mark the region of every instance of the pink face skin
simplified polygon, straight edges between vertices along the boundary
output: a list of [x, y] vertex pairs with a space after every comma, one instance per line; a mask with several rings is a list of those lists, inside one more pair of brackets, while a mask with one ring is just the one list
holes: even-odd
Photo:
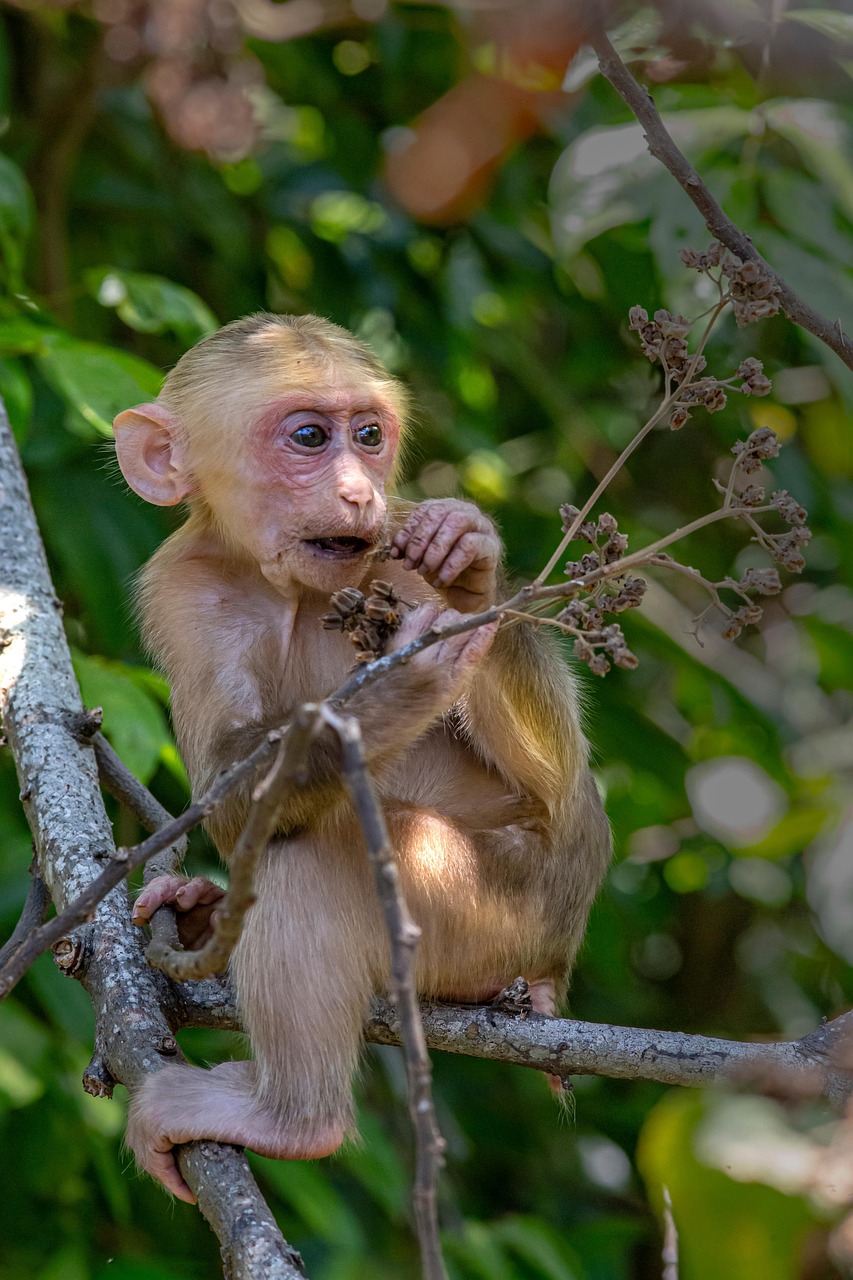
[[401, 428], [391, 403], [369, 383], [331, 385], [303, 392], [292, 392], [260, 408], [247, 432], [246, 446], [216, 475], [202, 463], [197, 469], [200, 490], [219, 522], [236, 536], [269, 581], [282, 595], [292, 594], [295, 583], [326, 593], [363, 578], [365, 553], [385, 538], [385, 487], [393, 468]]

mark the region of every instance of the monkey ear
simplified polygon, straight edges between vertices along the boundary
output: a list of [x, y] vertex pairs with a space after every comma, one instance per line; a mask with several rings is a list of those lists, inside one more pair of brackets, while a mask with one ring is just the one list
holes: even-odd
[[154, 402], [127, 409], [116, 417], [113, 423], [117, 456], [122, 473], [132, 489], [149, 503], [160, 506], [173, 506], [191, 494], [195, 486], [186, 466], [183, 448], [179, 438], [177, 417], [162, 405]]

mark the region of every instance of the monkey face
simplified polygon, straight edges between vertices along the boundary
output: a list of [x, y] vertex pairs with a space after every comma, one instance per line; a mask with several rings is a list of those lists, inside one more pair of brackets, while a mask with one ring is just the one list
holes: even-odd
[[253, 562], [278, 591], [286, 595], [306, 586], [327, 594], [363, 579], [365, 554], [386, 538], [386, 484], [391, 480], [401, 431], [398, 412], [403, 402], [397, 385], [373, 369], [355, 344], [352, 352], [326, 350], [321, 357], [304, 346], [282, 343], [280, 332], [274, 325], [254, 336], [264, 340], [261, 358], [239, 345], [240, 359], [219, 350], [217, 361], [183, 381], [179, 394], [165, 392], [157, 402], [127, 410], [115, 419], [115, 437], [119, 463], [127, 481], [140, 496], [161, 506], [187, 500], [236, 559]]
[[302, 391], [291, 390], [257, 408], [238, 456], [205, 462], [203, 457], [194, 468], [200, 490], [218, 525], [256, 561], [265, 577], [285, 595], [293, 584], [327, 593], [363, 578], [364, 556], [385, 538], [386, 519], [385, 487], [393, 468], [400, 428], [393, 408], [369, 382], [351, 381], [328, 382]]

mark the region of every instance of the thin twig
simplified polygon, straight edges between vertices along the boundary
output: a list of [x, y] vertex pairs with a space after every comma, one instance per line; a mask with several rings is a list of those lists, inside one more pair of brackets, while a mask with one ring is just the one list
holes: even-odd
[[389, 838], [386, 822], [369, 774], [360, 728], [355, 717], [340, 717], [324, 705], [321, 716], [339, 736], [343, 753], [342, 776], [364, 834], [388, 933], [391, 950], [391, 998], [397, 1013], [407, 1072], [409, 1108], [415, 1136], [416, 1168], [413, 1198], [424, 1280], [447, 1280], [440, 1242], [437, 1208], [437, 1178], [443, 1162], [444, 1142], [438, 1129], [432, 1093], [432, 1073], [417, 996], [415, 977], [415, 953], [422, 932], [411, 918], [400, 884], [399, 870]]
[[683, 378], [675, 389], [666, 393], [661, 403], [649, 419], [626, 446], [593, 491], [571, 523], [560, 543], [535, 581], [538, 586], [546, 580], [568, 546], [575, 538], [580, 527], [596, 503], [648, 434], [665, 416], [690, 384], [697, 370], [710, 334], [719, 316], [729, 301], [726, 294], [714, 308], [696, 350], [693, 354]]
[[643, 128], [650, 153], [663, 164], [675, 178], [704, 218], [711, 234], [742, 259], [761, 262], [774, 283], [786, 315], [824, 343], [849, 367], [853, 369], [853, 344], [837, 320], [831, 321], [815, 310], [788, 285], [759, 254], [751, 241], [725, 213], [697, 172], [682, 153], [668, 132], [648, 91], [639, 85], [617, 53], [601, 25], [594, 23], [587, 36], [598, 58], [601, 71], [628, 106]]
[[0, 971], [11, 959], [18, 948], [44, 921], [51, 904], [50, 894], [39, 872], [35, 858], [34, 857], [29, 869], [30, 879], [30, 887], [18, 922], [6, 943], [0, 950]]
[[[130, 771], [101, 732], [97, 732], [91, 737], [101, 783], [112, 796], [132, 812], [147, 831], [154, 832], [173, 822], [173, 817]], [[179, 874], [187, 849], [187, 837], [181, 837], [148, 861], [145, 866], [144, 880], [146, 884], [158, 876]], [[173, 908], [164, 905], [154, 912], [149, 923], [154, 942], [165, 947], [177, 948], [179, 944], [177, 921]]]
[[276, 759], [268, 775], [254, 789], [249, 815], [229, 861], [229, 885], [224, 900], [218, 905], [211, 936], [202, 948], [191, 951], [179, 951], [153, 940], [146, 953], [149, 963], [176, 981], [194, 980], [224, 972], [241, 933], [246, 912], [255, 903], [254, 874], [258, 859], [266, 849], [276, 829], [284, 794], [303, 771], [312, 737], [319, 722], [319, 708], [307, 703], [297, 711], [286, 734], [279, 744]]
[[88, 882], [80, 894], [65, 909], [32, 933], [8, 963], [0, 969], [0, 1000], [6, 997], [37, 957], [76, 927], [90, 919], [99, 903], [136, 868], [172, 845], [181, 837], [203, 821], [238, 784], [256, 775], [259, 770], [274, 757], [283, 735], [275, 730], [246, 758], [222, 773], [204, 796], [167, 825], [130, 850], [118, 849], [100, 875]]

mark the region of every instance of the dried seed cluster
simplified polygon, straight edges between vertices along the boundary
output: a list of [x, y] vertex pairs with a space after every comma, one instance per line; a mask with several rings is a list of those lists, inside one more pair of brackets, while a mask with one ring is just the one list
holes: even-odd
[[383, 653], [387, 643], [399, 628], [405, 603], [396, 594], [391, 584], [380, 579], [370, 582], [370, 593], [367, 597], [358, 589], [347, 587], [336, 592], [329, 598], [333, 611], [322, 616], [320, 621], [324, 629], [343, 631], [357, 650], [356, 663], [372, 661]]
[[[639, 661], [628, 648], [621, 627], [616, 623], [606, 624], [606, 614], [619, 613], [639, 605], [646, 590], [646, 581], [638, 577], [613, 575], [592, 584], [589, 597], [572, 599], [556, 617], [565, 632], [575, 636], [574, 652], [576, 657], [587, 664], [594, 674], [605, 675], [614, 665], [627, 669], [634, 669]], [[628, 537], [619, 531], [617, 520], [606, 511], [596, 521], [590, 520], [580, 523], [575, 534], [577, 539], [589, 543], [594, 549], [577, 560], [566, 563], [565, 572], [570, 579], [582, 578], [596, 570], [615, 564], [624, 557], [628, 547]], [[571, 530], [580, 514], [578, 507], [567, 504], [560, 508], [564, 532]]]
[[[667, 371], [678, 379], [686, 374], [690, 361], [686, 337], [691, 327], [690, 321], [682, 315], [676, 315], [664, 309], [656, 310], [652, 321], [643, 307], [634, 305], [629, 312], [629, 328], [639, 333], [642, 352], [652, 362], [659, 361]], [[701, 372], [708, 364], [703, 356], [698, 356], [693, 372]]]
[[748, 475], [753, 474], [760, 470], [762, 464], [765, 460], [779, 456], [780, 448], [778, 437], [769, 427], [760, 427], [751, 433], [746, 441], [737, 441], [732, 447], [731, 451], [737, 459], [737, 464], [744, 473]]
[[680, 256], [686, 266], [709, 275], [718, 282], [721, 277], [727, 278], [732, 309], [738, 324], [743, 325], [774, 315], [780, 310], [781, 300], [775, 280], [764, 263], [760, 260], [750, 259], [745, 261], [715, 240], [703, 253], [690, 249], [682, 250]]
[[[629, 328], [639, 334], [642, 351], [650, 361], [661, 363], [669, 386], [681, 387], [669, 417], [669, 424], [672, 430], [680, 430], [691, 418], [690, 409], [701, 406], [710, 414], [722, 410], [727, 404], [727, 390], [735, 390], [745, 395], [766, 395], [771, 389], [771, 381], [764, 375], [762, 363], [754, 357], [746, 358], [730, 378], [720, 379], [714, 376], [695, 377], [706, 368], [707, 362], [702, 354], [691, 359], [686, 339], [691, 326], [686, 318], [663, 309], [656, 311], [651, 321], [644, 307], [636, 306], [629, 311]], [[690, 249], [687, 254], [704, 261], [708, 255], [698, 255]], [[730, 290], [731, 301], [734, 308], [734, 293]], [[734, 385], [739, 377], [740, 385]]]

